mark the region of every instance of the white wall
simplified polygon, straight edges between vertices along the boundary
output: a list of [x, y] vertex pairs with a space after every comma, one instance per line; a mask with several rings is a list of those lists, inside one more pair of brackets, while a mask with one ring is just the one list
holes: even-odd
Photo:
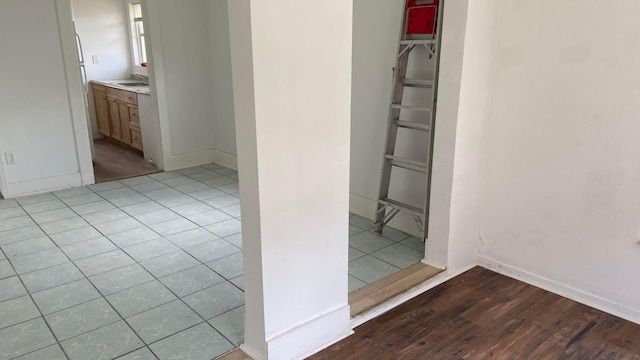
[[144, 150], [143, 151], [145, 160], [153, 163], [162, 169], [163, 165], [163, 153], [160, 132], [160, 125], [157, 114], [158, 112], [151, 95], [143, 94], [138, 94], [138, 106], [140, 122], [142, 141]]
[[268, 2], [235, 0], [229, 3], [232, 42], [233, 80], [238, 129], [237, 136], [241, 177], [246, 288], [246, 332], [244, 349], [256, 359], [298, 359], [349, 334], [350, 326], [347, 291], [350, 103], [351, 91], [352, 1], [331, 0], [315, 3], [293, 0], [276, 0]]
[[208, 0], [210, 35], [210, 46], [212, 66], [213, 99], [212, 99], [214, 123], [214, 143], [216, 150], [215, 161], [226, 166], [237, 168], [236, 152], [235, 120], [232, 76], [229, 31], [229, 20], [227, 8], [227, 0]]
[[178, 2], [170, 0], [148, 0], [145, 5], [148, 20], [146, 24], [148, 40], [151, 46], [150, 66], [152, 91], [157, 98], [161, 128], [164, 158], [164, 168], [168, 170], [204, 164], [216, 161], [227, 166], [236, 167], [234, 122], [228, 23], [226, 12], [226, 0], [190, 0]]
[[[128, 13], [123, 0], [72, 0], [73, 11], [76, 29], [81, 38], [84, 51], [87, 75], [89, 80], [108, 80], [129, 78], [131, 74], [131, 52], [128, 28]], [[98, 55], [100, 59], [100, 64], [93, 64], [91, 55]]]
[[637, 20], [640, 3], [633, 0], [621, 0], [604, 4], [599, 1], [501, 1], [501, 21], [489, 134], [484, 192], [481, 251], [485, 263], [519, 275], [528, 281], [575, 298], [640, 323], [640, 186], [640, 143], [638, 139], [640, 128], [640, 24]]
[[[0, 47], [3, 53], [0, 65], [0, 130], [0, 150], [14, 154], [15, 164], [3, 166], [4, 195], [11, 197], [79, 185], [93, 182], [93, 178], [86, 123], [82, 102], [79, 71], [74, 60], [75, 54], [71, 24], [71, 11], [68, 1], [13, 0], [0, 2]], [[84, 150], [80, 153], [76, 152], [76, 145]]]
[[[455, 139], [455, 147], [451, 150], [446, 148], [439, 152], [434, 167], [435, 179], [432, 209], [435, 226], [442, 222], [437, 220], [449, 216], [449, 223], [447, 241], [438, 241], [443, 232], [435, 227], [427, 248], [428, 260], [437, 258], [442, 244], [447, 246], [447, 266], [455, 270], [476, 262], [478, 254], [481, 215], [480, 211], [482, 195], [487, 129], [490, 118], [490, 106], [495, 58], [496, 36], [498, 17], [498, 0], [470, 1], [466, 4], [450, 1], [446, 3], [446, 25], [443, 42], [443, 67], [439, 109], [437, 135], [442, 139]], [[451, 168], [451, 178], [446, 181], [451, 183], [451, 196], [447, 199], [440, 190], [445, 186], [437, 184], [446, 162], [445, 168]], [[450, 82], [458, 77], [458, 96], [449, 96]], [[458, 102], [457, 116], [447, 111], [451, 102]], [[451, 56], [450, 48], [456, 48], [463, 51], [463, 57]], [[444, 203], [449, 203], [449, 214], [443, 213]], [[452, 64], [461, 60], [461, 71]], [[451, 16], [453, 12], [461, 16]], [[459, 31], [464, 31], [463, 38]], [[441, 141], [446, 143], [451, 140]]]
[[202, 156], [209, 157], [214, 148], [213, 141], [214, 126], [212, 101], [213, 95], [211, 79], [212, 63], [209, 48], [207, 0], [189, 0], [177, 2], [170, 0], [157, 0], [159, 24], [159, 34], [162, 44], [161, 52], [164, 75], [166, 100], [169, 119], [168, 129], [170, 133], [168, 144], [171, 149], [170, 156], [164, 155], [165, 168], [172, 169], [173, 158], [196, 157]]

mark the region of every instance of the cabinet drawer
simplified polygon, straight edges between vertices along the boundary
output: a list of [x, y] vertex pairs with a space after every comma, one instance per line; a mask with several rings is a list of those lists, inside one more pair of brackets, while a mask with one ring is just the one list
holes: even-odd
[[130, 129], [131, 135], [131, 146], [139, 150], [143, 150], [142, 138], [141, 135], [140, 131], [137, 130], [133, 128]]
[[124, 102], [129, 104], [136, 105], [137, 105], [137, 95], [136, 93], [118, 89], [108, 87], [107, 86], [106, 91], [107, 96]]
[[138, 126], [136, 127], [140, 127], [139, 112], [137, 107], [129, 106], [129, 116], [131, 124], [133, 125], [134, 124]]

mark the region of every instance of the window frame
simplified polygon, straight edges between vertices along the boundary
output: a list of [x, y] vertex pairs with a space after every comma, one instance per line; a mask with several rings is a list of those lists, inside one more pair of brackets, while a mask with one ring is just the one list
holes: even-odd
[[132, 2], [128, 4], [129, 20], [131, 39], [131, 45], [133, 65], [137, 67], [146, 67], [143, 64], [147, 63], [148, 57], [145, 44], [146, 40], [144, 26], [144, 16], [142, 12], [142, 6], [141, 2]]

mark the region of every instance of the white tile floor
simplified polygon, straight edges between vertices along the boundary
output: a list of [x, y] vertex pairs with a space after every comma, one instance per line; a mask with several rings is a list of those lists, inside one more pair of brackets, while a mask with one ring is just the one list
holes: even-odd
[[[12, 200], [0, 200], [0, 359], [211, 359], [232, 349], [243, 341], [244, 294], [243, 289], [242, 242], [237, 175], [235, 171], [212, 164], [205, 166], [117, 181]], [[424, 245], [417, 239], [389, 228], [382, 237], [372, 233], [372, 222], [352, 214], [350, 218], [349, 290], [354, 290], [419, 261], [422, 257]]]
[[418, 238], [388, 227], [384, 229], [382, 237], [374, 232], [374, 226], [371, 220], [351, 214], [349, 232], [350, 237], [349, 260], [349, 292], [354, 291], [403, 269], [420, 261], [424, 258], [425, 244]]

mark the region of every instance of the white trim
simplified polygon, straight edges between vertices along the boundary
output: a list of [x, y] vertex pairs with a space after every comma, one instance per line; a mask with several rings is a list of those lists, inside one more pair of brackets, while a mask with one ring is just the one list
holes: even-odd
[[6, 179], [6, 175], [5, 162], [6, 161], [2, 145], [2, 143], [0, 143], [0, 194], [2, 194], [6, 199], [10, 196], [7, 194], [8, 190], [8, 185], [5, 179]]
[[164, 157], [163, 161], [164, 165], [164, 171], [170, 171], [175, 170], [208, 164], [214, 162], [215, 154], [216, 149], [207, 149], [198, 151], [180, 154], [172, 154]]
[[354, 334], [355, 334], [355, 331], [351, 330], [349, 330], [342, 335], [337, 337], [335, 337], [330, 340], [325, 342], [325, 343], [318, 346], [314, 349], [306, 352], [305, 355], [298, 357], [292, 359], [296, 360], [298, 359], [302, 360], [306, 359], [311, 356], [337, 343], [345, 339]]
[[237, 171], [238, 169], [237, 155], [223, 151], [218, 149], [214, 149], [213, 157], [213, 161], [218, 164], [223, 166]]
[[426, 265], [430, 266], [434, 268], [442, 270], [446, 270], [446, 265], [442, 263], [436, 263], [432, 261], [426, 260], [428, 259], [424, 259], [420, 262]]
[[73, 174], [68, 174], [23, 181], [14, 183], [9, 183], [7, 187], [7, 194], [3, 194], [6, 198], [10, 198], [31, 195], [83, 186], [81, 175], [78, 173], [71, 173]]
[[162, 148], [160, 126], [157, 113], [157, 107], [151, 95], [138, 95], [138, 105], [142, 142], [144, 146], [143, 153], [144, 157], [147, 162], [153, 161], [156, 166], [162, 171], [164, 168], [163, 150]]
[[447, 270], [397, 296], [351, 319], [351, 325], [353, 329], [389, 311], [445, 282], [477, 266], [475, 263], [455, 270]]
[[569, 285], [560, 283], [554, 280], [546, 278], [501, 262], [491, 258], [481, 255], [478, 259], [479, 266], [503, 275], [548, 291], [602, 311], [638, 324], [640, 324], [640, 310], [630, 308], [576, 288]]
[[91, 145], [89, 139], [88, 115], [86, 109], [84, 98], [86, 95], [83, 90], [78, 63], [73, 23], [71, 3], [70, 0], [55, 0], [59, 33], [63, 57], [63, 61], [65, 72], [66, 86], [76, 151], [76, 158], [79, 174], [81, 178], [81, 185], [89, 185], [95, 183], [92, 158]]
[[267, 360], [261, 356], [260, 352], [258, 352], [254, 350], [245, 344], [244, 343], [239, 346], [239, 347], [242, 351], [252, 359], [255, 360]]
[[[296, 327], [284, 333], [267, 340], [267, 354], [270, 359], [304, 359], [329, 346], [347, 337], [354, 333], [351, 329], [349, 320], [350, 316], [350, 309], [349, 304], [341, 307]], [[311, 349], [300, 353], [299, 349]], [[293, 344], [297, 345], [294, 347], [290, 346]]]
[[[167, 86], [166, 82], [159, 19], [158, 0], [141, 0], [143, 14], [146, 16], [145, 27], [148, 67], [147, 66], [150, 89], [150, 93], [153, 107], [156, 112], [160, 135], [160, 140], [162, 155], [162, 166], [166, 171], [170, 170], [169, 165], [173, 156], [171, 146], [171, 133], [167, 95]], [[171, 165], [176, 166], [175, 162]]]

